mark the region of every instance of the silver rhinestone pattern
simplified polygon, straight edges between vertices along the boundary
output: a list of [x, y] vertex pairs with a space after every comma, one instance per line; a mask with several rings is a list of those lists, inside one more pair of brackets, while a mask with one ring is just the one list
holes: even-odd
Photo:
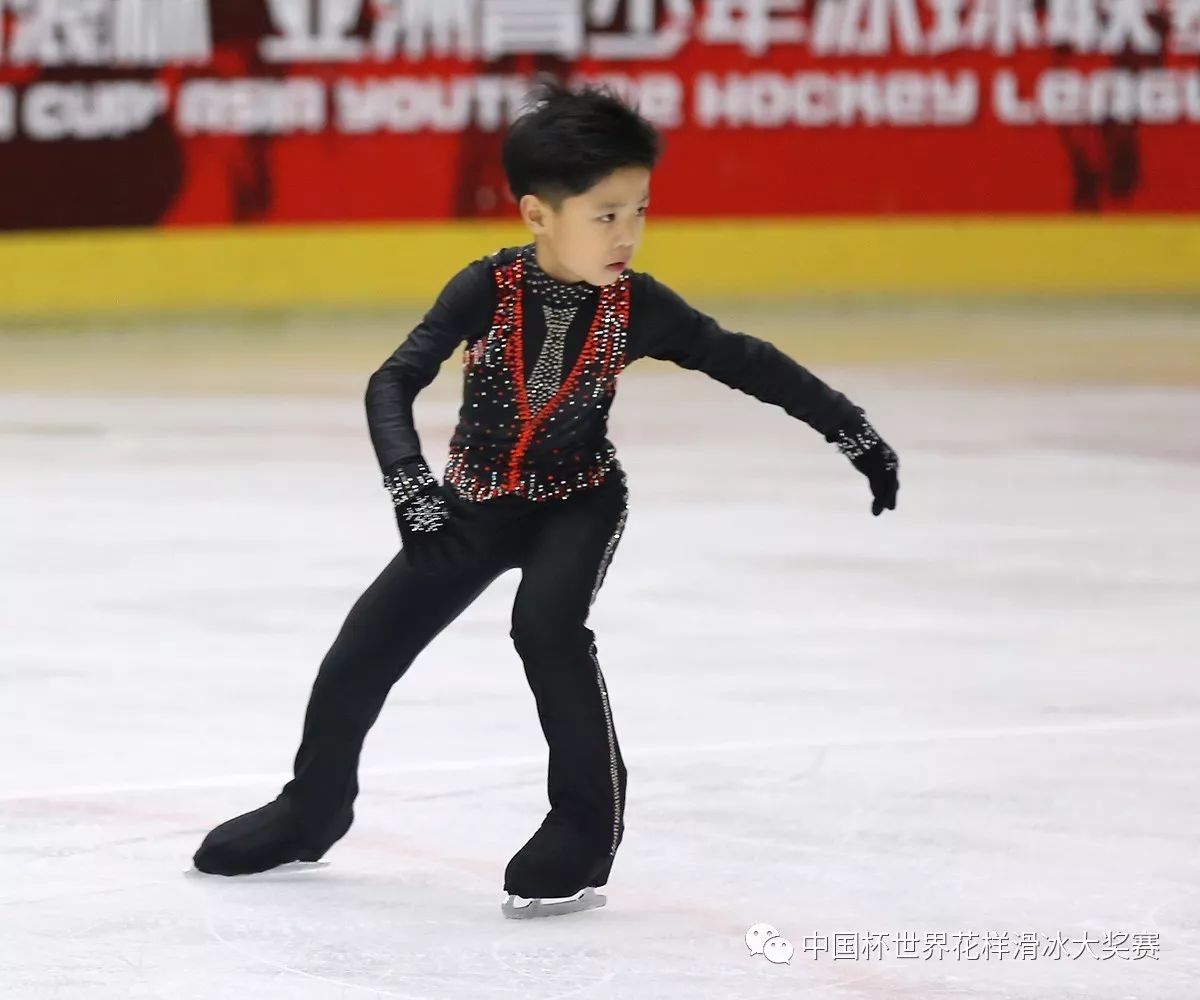
[[430, 533], [438, 531], [449, 517], [449, 511], [444, 498], [439, 494], [434, 493], [420, 496], [399, 508], [400, 515], [414, 532]]
[[[620, 785], [616, 746], [615, 730], [607, 688], [599, 663], [594, 638], [589, 651], [596, 673], [596, 678], [606, 725], [606, 733], [609, 752], [609, 766], [613, 800], [613, 823], [610, 847], [610, 856], [615, 855], [620, 835], [621, 807]], [[622, 484], [622, 509], [613, 532], [608, 541], [599, 566], [589, 601], [589, 611], [605, 577], [615, 549], [626, 526], [628, 511], [628, 489]]]
[[846, 458], [853, 460], [864, 454], [879, 443], [879, 439], [869, 424], [865, 424], [853, 434], [849, 434], [844, 430], [839, 430], [836, 444], [839, 450]]
[[401, 506], [412, 500], [438, 482], [427, 465], [423, 464], [409, 466], [407, 470], [402, 467], [384, 475], [384, 485], [392, 497], [395, 506]]
[[437, 481], [427, 466], [423, 463], [405, 468], [400, 468], [384, 476], [383, 481], [400, 515], [414, 532], [436, 532], [450, 515], [444, 497], [431, 489], [437, 486]]
[[578, 310], [577, 306], [559, 308], [544, 304], [543, 309], [546, 322], [546, 336], [533, 370], [527, 382], [527, 390], [530, 408], [533, 413], [538, 413], [555, 394], [561, 385], [563, 376], [563, 358], [566, 334], [574, 317]]
[[[853, 461], [880, 445], [881, 439], [871, 424], [864, 419], [862, 423], [852, 434], [843, 429], [839, 430], [836, 445], [840, 452], [848, 459]], [[897, 468], [898, 460], [896, 454], [887, 448], [888, 454], [886, 458], [885, 469], [890, 471]]]
[[567, 283], [554, 278], [544, 272], [536, 261], [534, 244], [528, 244], [520, 249], [525, 264], [524, 281], [526, 290], [545, 304], [556, 308], [575, 307], [594, 302], [598, 293], [598, 288], [585, 282]]
[[610, 845], [610, 856], [614, 855], [618, 845], [620, 833], [621, 807], [619, 773], [617, 763], [615, 733], [607, 688], [599, 664], [594, 641], [590, 644], [589, 652], [596, 670], [597, 685], [599, 689], [606, 726], [606, 732], [609, 750], [609, 766], [613, 797], [613, 808], [614, 812], [612, 834]]
[[[628, 488], [622, 483], [622, 509], [615, 528], [608, 541], [600, 563], [589, 600], [589, 609], [595, 601], [600, 588], [604, 580], [616, 547], [624, 531], [628, 514]], [[624, 475], [620, 471], [618, 475]]]

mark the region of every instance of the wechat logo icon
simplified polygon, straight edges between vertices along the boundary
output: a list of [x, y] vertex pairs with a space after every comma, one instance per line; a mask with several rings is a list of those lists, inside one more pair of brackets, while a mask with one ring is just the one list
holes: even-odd
[[794, 954], [794, 947], [789, 940], [781, 936], [773, 926], [763, 923], [758, 923], [749, 928], [745, 936], [745, 942], [751, 956], [762, 955], [773, 964], [789, 964]]

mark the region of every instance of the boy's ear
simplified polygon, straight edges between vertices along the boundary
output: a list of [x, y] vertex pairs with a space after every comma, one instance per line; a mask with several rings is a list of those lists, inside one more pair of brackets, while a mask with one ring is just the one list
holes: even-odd
[[545, 235], [549, 211], [548, 207], [535, 194], [525, 194], [520, 199], [518, 205], [522, 219], [527, 228], [535, 235]]

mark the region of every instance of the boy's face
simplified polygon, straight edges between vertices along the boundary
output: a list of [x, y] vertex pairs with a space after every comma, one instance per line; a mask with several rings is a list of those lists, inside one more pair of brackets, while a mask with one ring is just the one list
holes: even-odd
[[582, 193], [565, 199], [557, 211], [533, 194], [523, 196], [520, 203], [523, 220], [537, 239], [539, 264], [553, 277], [566, 281], [585, 281], [598, 287], [617, 281], [641, 244], [649, 200], [650, 171], [643, 167], [631, 166], [618, 169]]

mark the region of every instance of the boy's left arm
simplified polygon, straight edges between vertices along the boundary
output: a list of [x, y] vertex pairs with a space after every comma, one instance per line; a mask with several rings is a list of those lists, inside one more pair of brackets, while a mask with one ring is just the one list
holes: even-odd
[[898, 486], [898, 457], [869, 423], [863, 410], [768, 341], [722, 328], [716, 320], [689, 305], [679, 295], [644, 272], [633, 289], [632, 313], [635, 325], [630, 328], [627, 361], [643, 356], [670, 361], [684, 368], [701, 371], [724, 384], [784, 409], [788, 414], [810, 425], [838, 448], [869, 481], [872, 492], [872, 513], [877, 516], [885, 509], [895, 509]]

